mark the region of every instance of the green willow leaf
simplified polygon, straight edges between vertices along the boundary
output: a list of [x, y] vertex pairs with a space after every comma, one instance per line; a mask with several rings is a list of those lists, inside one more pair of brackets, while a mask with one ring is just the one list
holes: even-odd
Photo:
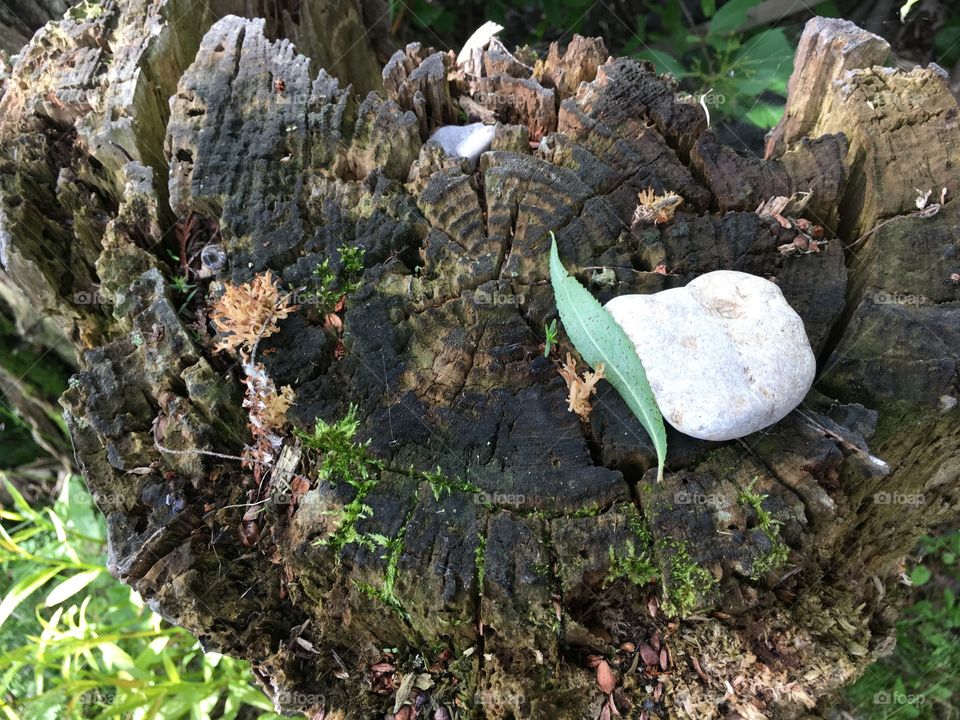
[[604, 367], [604, 377], [616, 390], [646, 430], [652, 441], [658, 457], [658, 481], [662, 481], [666, 454], [666, 437], [662, 415], [658, 408], [644, 369], [633, 344], [613, 318], [577, 280], [568, 274], [559, 258], [556, 241], [551, 231], [550, 277], [560, 318], [567, 333], [579, 353], [594, 370], [602, 363]]
[[100, 569], [95, 569], [77, 573], [65, 579], [50, 591], [44, 602], [45, 607], [51, 607], [61, 603], [73, 596], [85, 588], [100, 576], [102, 572]]
[[1, 626], [28, 596], [54, 578], [64, 569], [64, 565], [57, 565], [36, 571], [22, 578], [7, 591], [0, 603], [0, 624]]

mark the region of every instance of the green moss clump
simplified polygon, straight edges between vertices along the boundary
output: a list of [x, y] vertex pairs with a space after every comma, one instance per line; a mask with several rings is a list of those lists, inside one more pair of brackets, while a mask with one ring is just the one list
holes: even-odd
[[380, 588], [368, 583], [357, 582], [356, 587], [363, 594], [378, 600], [399, 613], [405, 619], [409, 619], [408, 615], [403, 607], [402, 603], [396, 594], [395, 590], [399, 569], [399, 562], [403, 549], [404, 526], [393, 540], [385, 541], [387, 566], [384, 574], [384, 582]]
[[624, 579], [638, 586], [643, 586], [655, 581], [659, 578], [659, 574], [650, 557], [648, 549], [644, 548], [638, 553], [633, 542], [627, 540], [626, 547], [626, 554], [617, 556], [613, 547], [609, 548], [610, 569], [604, 583], [609, 585], [618, 580]]
[[757, 517], [757, 526], [767, 537], [771, 543], [771, 549], [755, 557], [751, 566], [750, 579], [759, 580], [773, 570], [785, 564], [789, 556], [789, 549], [779, 536], [781, 522], [773, 518], [770, 513], [762, 507], [762, 503], [769, 496], [755, 492], [754, 488], [757, 481], [756, 476], [748, 486], [740, 491], [737, 500], [738, 504], [751, 507]]
[[755, 557], [752, 564], [750, 578], [754, 580], [758, 580], [762, 578], [770, 572], [782, 566], [787, 562], [789, 555], [789, 548], [781, 540], [777, 539], [770, 550]]
[[572, 515], [573, 518], [595, 517], [601, 514], [603, 508], [597, 503], [593, 503], [577, 509]]
[[336, 529], [325, 537], [318, 540], [315, 544], [332, 547], [338, 554], [347, 545], [355, 543], [371, 549], [389, 546], [391, 541], [378, 534], [358, 532], [357, 524], [360, 520], [372, 516], [373, 510], [365, 503], [366, 498], [378, 482], [384, 463], [368, 454], [368, 443], [360, 443], [354, 440], [359, 424], [356, 415], [357, 408], [352, 404], [344, 418], [330, 425], [319, 418], [312, 433], [296, 431], [305, 446], [321, 453], [317, 474], [319, 480], [332, 483], [345, 482], [355, 490], [353, 499], [335, 512], [338, 520]]
[[481, 488], [467, 481], [463, 481], [458, 479], [451, 480], [443, 475], [438, 466], [435, 471], [420, 473], [413, 473], [429, 483], [435, 501], [439, 501], [442, 497], [444, 493], [450, 494], [454, 491], [470, 493], [477, 493], [481, 492]]
[[644, 586], [659, 579], [659, 573], [653, 561], [651, 551], [652, 543], [650, 534], [636, 506], [631, 504], [625, 510], [627, 523], [636, 541], [627, 541], [625, 545], [626, 551], [619, 554], [613, 547], [609, 548], [610, 567], [604, 585], [609, 585], [618, 580], [624, 579], [638, 586]]
[[696, 608], [703, 596], [710, 592], [717, 582], [708, 570], [696, 564], [690, 556], [685, 542], [671, 539], [664, 539], [659, 542], [662, 552], [670, 554], [669, 565], [669, 573], [666, 584], [666, 599], [662, 606], [668, 614], [676, 616], [686, 616]]
[[474, 551], [474, 555], [477, 574], [478, 590], [478, 594], [482, 595], [485, 572], [485, 556], [486, 536], [480, 535], [478, 540], [478, 544]]

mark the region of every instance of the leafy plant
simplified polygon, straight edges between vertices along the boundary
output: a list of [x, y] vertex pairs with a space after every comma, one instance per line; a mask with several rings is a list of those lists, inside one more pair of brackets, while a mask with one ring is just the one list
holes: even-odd
[[792, 70], [793, 48], [782, 28], [762, 28], [748, 35], [736, 32], [747, 21], [749, 11], [760, 4], [761, 0], [729, 0], [717, 8], [714, 0], [702, 0], [701, 11], [708, 20], [705, 26], [692, 26], [679, 3], [660, 4], [649, 10], [662, 28], [657, 30], [648, 30], [650, 14], [641, 14], [636, 17], [635, 39], [623, 51], [654, 62], [659, 72], [669, 72], [690, 87], [694, 98], [713, 112], [729, 117], [743, 118], [766, 129], [776, 124], [783, 110], [782, 105], [761, 100], [764, 93], [771, 92], [783, 95]]
[[365, 252], [363, 248], [354, 246], [341, 246], [337, 248], [340, 256], [342, 268], [342, 277], [339, 282], [337, 275], [331, 267], [329, 258], [326, 258], [313, 269], [312, 276], [313, 287], [305, 292], [305, 296], [315, 300], [321, 315], [327, 315], [335, 310], [341, 298], [354, 292], [360, 287], [364, 264]]
[[666, 453], [666, 436], [663, 421], [641, 362], [631, 341], [613, 318], [577, 280], [568, 274], [559, 258], [556, 241], [551, 231], [550, 276], [561, 321], [574, 346], [589, 365], [596, 370], [602, 365], [605, 379], [614, 387], [646, 430], [652, 441], [658, 457], [658, 481], [662, 480]]
[[7, 720], [53, 720], [61, 718], [162, 718], [167, 720], [240, 717], [279, 720], [268, 698], [250, 684], [252, 678], [247, 663], [204, 651], [194, 637], [184, 630], [171, 626], [149, 610], [131, 589], [110, 577], [103, 563], [105, 552], [105, 526], [78, 478], [70, 478], [52, 509], [32, 509], [6, 478], [2, 478], [15, 504], [14, 510], [0, 510], [0, 566], [6, 590], [0, 605], [0, 715]]
[[368, 443], [361, 443], [355, 440], [359, 425], [356, 406], [351, 405], [346, 415], [335, 423], [328, 423], [318, 418], [312, 433], [295, 430], [305, 446], [320, 453], [317, 479], [331, 483], [344, 482], [355, 490], [353, 498], [342, 507], [329, 513], [336, 515], [337, 525], [328, 535], [316, 541], [317, 545], [332, 547], [339, 559], [340, 552], [345, 546], [354, 543], [370, 549], [389, 545], [389, 540], [383, 536], [360, 532], [357, 528], [359, 521], [372, 516], [373, 510], [366, 502], [366, 498], [378, 483], [383, 463], [368, 452]]
[[960, 603], [955, 592], [960, 576], [958, 561], [960, 557], [960, 530], [938, 537], [926, 536], [919, 544], [919, 554], [924, 562], [915, 566], [912, 573], [917, 601], [905, 609], [897, 624], [896, 652], [867, 668], [865, 674], [845, 692], [848, 701], [857, 717], [883, 718], [951, 718], [960, 715], [960, 701], [955, 690], [960, 686], [960, 645], [956, 641], [960, 628]]
[[625, 579], [634, 584], [641, 587], [659, 579], [659, 574], [650, 557], [648, 550], [644, 549], [638, 552], [634, 543], [629, 540], [626, 544], [626, 554], [618, 555], [612, 546], [608, 551], [609, 555], [610, 567], [604, 584], [609, 585], [620, 579]]

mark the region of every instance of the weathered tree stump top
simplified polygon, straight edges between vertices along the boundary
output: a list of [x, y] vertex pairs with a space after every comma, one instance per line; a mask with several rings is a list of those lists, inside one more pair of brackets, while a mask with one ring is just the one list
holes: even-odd
[[[899, 600], [895, 566], [918, 533], [957, 512], [958, 428], [957, 175], [956, 104], [934, 69], [900, 72], [862, 65], [882, 61], [883, 41], [839, 22], [817, 19], [803, 35], [785, 119], [772, 135], [768, 161], [739, 154], [719, 143], [699, 107], [679, 100], [674, 83], [630, 58], [609, 58], [602, 42], [578, 37], [536, 65], [494, 43], [481, 57], [482, 76], [466, 75], [451, 54], [411, 44], [383, 70], [386, 95], [358, 93], [311, 65], [288, 41], [267, 39], [262, 21], [229, 17], [197, 27], [133, 2], [92, 19], [61, 21], [58, 44], [38, 35], [14, 69], [2, 98], [0, 254], [4, 268], [37, 305], [58, 318], [82, 354], [82, 370], [63, 399], [79, 462], [110, 527], [110, 570], [211, 648], [247, 658], [280, 707], [330, 718], [378, 718], [394, 709], [398, 693], [461, 718], [596, 718], [609, 700], [597, 684], [599, 657], [616, 671], [613, 703], [627, 717], [800, 717], [889, 648]], [[651, 442], [615, 392], [602, 382], [588, 423], [568, 411], [565, 384], [543, 351], [543, 325], [556, 317], [546, 264], [551, 230], [565, 262], [601, 301], [627, 292], [656, 292], [715, 269], [735, 269], [774, 279], [802, 318], [821, 365], [821, 380], [802, 406], [772, 428], [733, 443], [709, 443], [670, 433], [666, 480], [656, 485]], [[194, 453], [198, 449], [236, 455], [249, 440], [236, 361], [214, 350], [205, 308], [223, 289], [268, 271], [296, 292], [302, 307], [260, 344], [259, 358], [276, 384], [296, 391], [289, 417], [302, 430], [358, 412], [356, 461], [371, 472], [371, 483], [316, 478], [321, 458], [290, 435], [280, 462], [300, 463], [258, 485], [238, 462]], [[498, 119], [494, 143], [475, 172], [427, 141], [433, 128], [465, 119]], [[807, 221], [824, 228], [826, 244], [810, 243], [793, 222], [755, 211], [767, 199], [808, 191]], [[342, 309], [322, 307], [318, 267], [346, 286], [351, 248], [362, 248], [364, 270]], [[639, 191], [678, 193], [685, 202], [668, 223], [632, 223]], [[915, 188], [946, 189], [946, 205], [916, 213]], [[191, 300], [168, 280], [183, 273], [198, 290]], [[201, 250], [222, 246], [225, 264], [206, 267]], [[130, 29], [112, 54], [101, 47], [121, 27]], [[290, 490], [290, 474], [308, 478], [309, 490]], [[894, 496], [921, 495], [921, 502], [883, 502]]]

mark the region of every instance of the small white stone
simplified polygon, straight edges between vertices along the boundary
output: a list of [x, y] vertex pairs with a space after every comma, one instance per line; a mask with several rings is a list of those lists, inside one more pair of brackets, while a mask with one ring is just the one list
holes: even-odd
[[481, 123], [474, 123], [462, 126], [456, 125], [441, 126], [434, 132], [430, 139], [440, 145], [448, 155], [468, 159], [473, 168], [476, 164], [480, 155], [490, 148], [495, 134], [495, 126]]
[[624, 295], [613, 299], [605, 306], [635, 345], [659, 407], [666, 421], [679, 431], [696, 438], [719, 441], [742, 437], [774, 424], [800, 404], [812, 385], [817, 365], [802, 322], [774, 283], [753, 275], [732, 271], [716, 271], [697, 277], [686, 286], [648, 295]]

